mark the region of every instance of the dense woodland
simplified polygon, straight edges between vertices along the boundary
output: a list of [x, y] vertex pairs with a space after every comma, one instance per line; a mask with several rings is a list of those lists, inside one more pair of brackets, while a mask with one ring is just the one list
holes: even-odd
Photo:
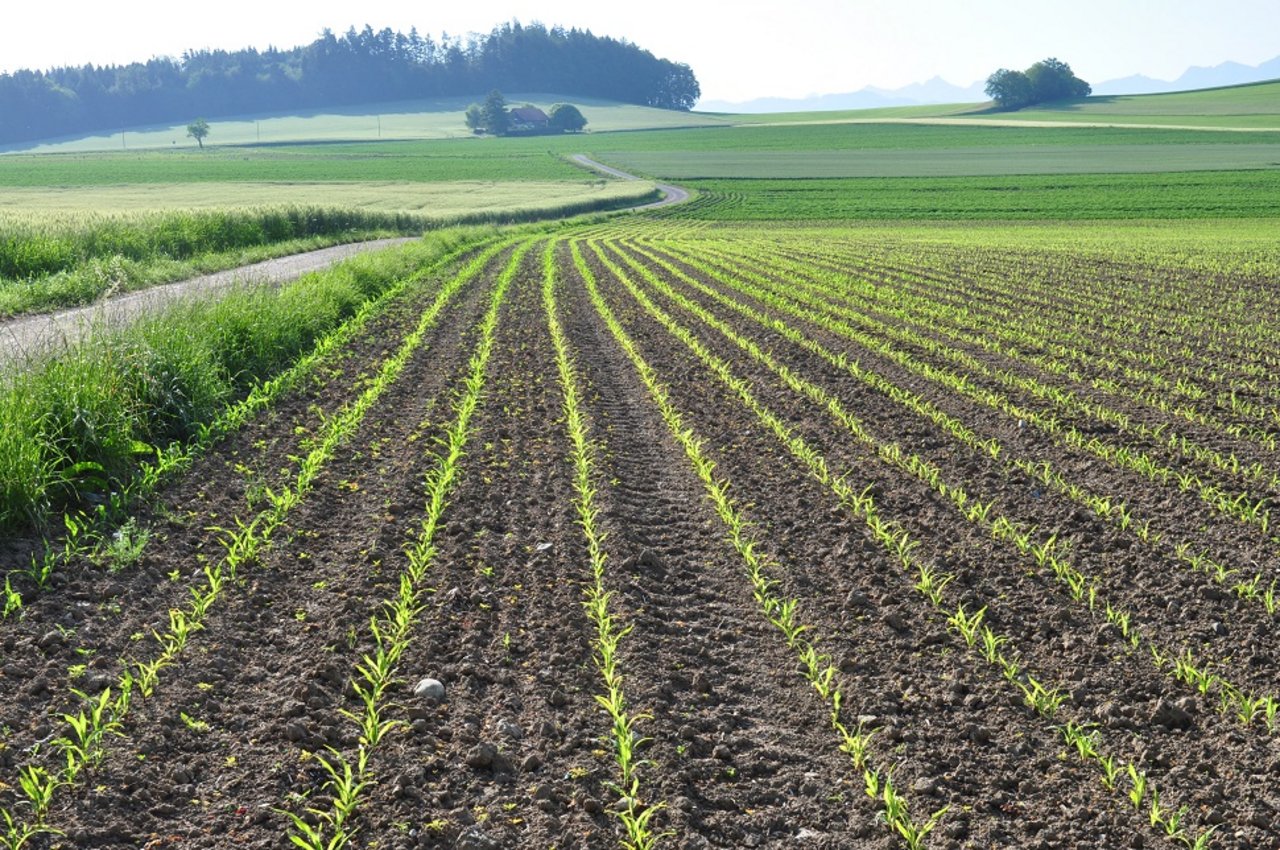
[[124, 127], [263, 112], [275, 112], [407, 99], [474, 95], [492, 90], [563, 93], [673, 109], [691, 109], [700, 95], [699, 84], [688, 65], [661, 59], [627, 41], [593, 35], [588, 31], [512, 23], [497, 27], [485, 36], [431, 38], [416, 33], [351, 29], [341, 37], [327, 30], [311, 44], [287, 50], [187, 51], [180, 59], [160, 58], [124, 66], [86, 66], [0, 74], [0, 144], [85, 132], [118, 130]]

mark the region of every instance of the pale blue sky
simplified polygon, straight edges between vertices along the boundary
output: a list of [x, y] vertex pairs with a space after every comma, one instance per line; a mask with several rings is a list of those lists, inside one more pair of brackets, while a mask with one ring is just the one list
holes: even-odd
[[1050, 3], [1033, 0], [797, 0], [791, 2], [668, 0], [617, 3], [599, 0], [413, 0], [311, 0], [300, 4], [250, 0], [115, 0], [72, 0], [65, 2], [19, 0], [0, 13], [0, 71], [90, 62], [106, 65], [181, 53], [185, 48], [289, 47], [312, 40], [324, 26], [342, 32], [352, 25], [407, 30], [414, 25], [424, 34], [483, 32], [510, 18], [583, 28], [632, 41], [662, 57], [689, 63], [694, 68], [706, 99], [741, 100], [765, 96], [795, 97], [856, 90], [866, 86], [893, 88], [939, 76], [960, 86], [982, 79], [998, 67], [1022, 68], [1051, 55], [1070, 63], [1079, 76], [1094, 83], [1138, 73], [1170, 80], [1192, 65], [1213, 65], [1229, 60], [1255, 65], [1280, 55], [1280, 0], [1076, 0]]

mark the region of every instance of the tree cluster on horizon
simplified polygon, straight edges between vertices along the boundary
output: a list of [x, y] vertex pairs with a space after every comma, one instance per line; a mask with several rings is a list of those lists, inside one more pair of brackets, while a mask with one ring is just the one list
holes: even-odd
[[[464, 114], [465, 125], [474, 132], [498, 136], [505, 135], [513, 131], [513, 116], [502, 93], [495, 89], [487, 97], [483, 103], [471, 103]], [[585, 128], [588, 122], [576, 106], [566, 103], [555, 103], [545, 112], [546, 122], [544, 127], [524, 131], [520, 134], [580, 132]], [[529, 104], [526, 108], [537, 109]]]
[[589, 31], [514, 22], [495, 27], [488, 35], [440, 39], [365, 27], [339, 36], [326, 29], [313, 43], [288, 50], [188, 51], [179, 59], [159, 58], [123, 66], [84, 66], [0, 74], [0, 144], [150, 124], [187, 122], [196, 114], [210, 119], [235, 115], [351, 105], [383, 101], [466, 96], [493, 89], [552, 92], [672, 109], [691, 110], [701, 93], [696, 77], [687, 65], [659, 58], [628, 41], [594, 35]]
[[985, 92], [1001, 110], [1010, 111], [1041, 103], [1085, 97], [1092, 93], [1091, 85], [1075, 76], [1068, 64], [1055, 58], [1049, 58], [1034, 64], [1025, 71], [1016, 71], [1002, 68], [993, 73], [986, 81]]

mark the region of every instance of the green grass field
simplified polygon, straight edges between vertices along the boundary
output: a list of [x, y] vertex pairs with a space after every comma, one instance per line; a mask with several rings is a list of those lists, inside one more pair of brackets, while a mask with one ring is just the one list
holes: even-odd
[[902, 124], [850, 124], [846, 123], [705, 129], [592, 138], [592, 151], [600, 157], [635, 172], [669, 179], [974, 176], [1030, 174], [1123, 173], [1258, 169], [1280, 168], [1280, 133], [1232, 133], [1176, 129]]
[[[475, 139], [463, 120], [464, 111], [477, 97], [393, 102], [365, 106], [319, 110], [292, 115], [253, 115], [209, 121], [211, 130], [206, 144], [212, 147], [232, 145], [265, 145], [328, 142]], [[588, 120], [587, 133], [699, 126], [715, 126], [730, 123], [726, 118], [710, 114], [676, 112], [596, 99], [533, 93], [507, 94], [511, 105], [533, 104], [544, 109], [557, 102], [573, 102]], [[0, 152], [64, 153], [197, 148], [195, 140], [187, 137], [184, 124], [129, 129], [74, 139], [55, 140], [40, 144], [0, 147]]]
[[1100, 96], [1001, 114], [997, 117], [1014, 120], [1073, 122], [1107, 122], [1121, 124], [1185, 125], [1215, 128], [1280, 129], [1280, 80], [1215, 89], [1160, 94], [1121, 96]]
[[[972, 106], [748, 117], [678, 113], [564, 97], [512, 96], [511, 102], [579, 101], [596, 132], [566, 136], [479, 139], [459, 131], [464, 101], [419, 102], [214, 125], [207, 150], [177, 139], [145, 149], [70, 151], [66, 145], [0, 156], [0, 241], [12, 271], [4, 284], [9, 312], [32, 308], [42, 287], [79, 301], [99, 291], [79, 280], [118, 253], [118, 221], [101, 251], [75, 248], [95, 222], [123, 216], [145, 234], [150, 216], [175, 211], [256, 215], [272, 207], [343, 209], [374, 215], [408, 216], [413, 223], [489, 220], [492, 215], [612, 207], [652, 190], [650, 185], [603, 180], [566, 160], [580, 152], [641, 175], [683, 182], [698, 192], [695, 202], [659, 214], [698, 221], [901, 221], [1274, 220], [1280, 212], [1280, 131], [1092, 126], [1084, 119], [1039, 127], [1031, 113], [974, 115]], [[1173, 95], [1096, 99], [1059, 107], [1072, 116], [1180, 117], [1192, 124], [1254, 116], [1261, 124], [1280, 116], [1279, 83]], [[139, 251], [127, 252], [130, 288], [182, 273], [172, 261], [212, 263], [193, 235], [180, 258], [149, 236], [124, 240], [130, 245], [156, 243], [155, 274]], [[271, 136], [270, 144], [239, 144], [250, 130]], [[55, 286], [34, 278], [53, 273], [73, 275]], [[289, 234], [337, 240], [347, 231], [336, 232]], [[255, 237], [234, 244], [255, 249], [272, 241]], [[353, 130], [373, 120], [374, 133]]]
[[699, 193], [694, 203], [669, 209], [664, 215], [698, 220], [843, 221], [870, 220], [1001, 220], [1014, 221], [1254, 218], [1273, 220], [1280, 215], [1275, 199], [1280, 191], [1280, 170], [1099, 175], [1095, 174], [910, 178], [787, 179], [700, 180], [687, 183]]
[[846, 150], [800, 151], [785, 153], [751, 151], [722, 153], [712, 151], [630, 152], [613, 155], [610, 161], [632, 171], [673, 179], [726, 178], [796, 178], [982, 176], [1011, 175], [1129, 173], [1270, 169], [1280, 165], [1280, 146], [1272, 144], [1246, 145], [1201, 145], [1062, 146], [1050, 145], [1007, 148], [989, 146], [940, 149], [923, 156], [919, 150]]
[[821, 112], [806, 112], [748, 115], [720, 115], [736, 124], [773, 125], [825, 123], [910, 122], [954, 124], [1035, 125], [1082, 124], [1100, 126], [1144, 125], [1227, 130], [1280, 130], [1280, 80], [1214, 89], [1142, 95], [1097, 96], [1011, 112], [991, 112], [989, 103], [929, 105]]
[[446, 219], [472, 213], [553, 208], [579, 202], [602, 201], [641, 197], [653, 188], [645, 181], [590, 180], [579, 171], [575, 181], [547, 181], [329, 182], [283, 182], [147, 183], [48, 188], [10, 187], [0, 197], [0, 232], [20, 222], [51, 224], [81, 219], [106, 211], [129, 214], [164, 209], [205, 210], [245, 207], [260, 208], [285, 204], [320, 207], [334, 205], [334, 198], [342, 198], [341, 207], [363, 210], [416, 213]]

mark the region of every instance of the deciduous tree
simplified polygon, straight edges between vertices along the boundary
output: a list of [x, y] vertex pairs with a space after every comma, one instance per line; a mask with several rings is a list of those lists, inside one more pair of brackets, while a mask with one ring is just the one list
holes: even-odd
[[194, 138], [198, 143], [199, 147], [203, 149], [203, 139], [209, 135], [210, 129], [208, 122], [203, 118], [199, 118], [187, 125], [187, 136]]
[[1074, 75], [1068, 64], [1053, 57], [1034, 64], [1024, 72], [1005, 69], [998, 70], [987, 79], [985, 91], [1001, 110], [1016, 110], [1033, 104], [1084, 97], [1091, 93], [1091, 85]]
[[554, 131], [563, 132], [579, 132], [586, 126], [588, 122], [577, 107], [571, 104], [563, 103], [557, 103], [550, 107], [548, 114], [549, 122], [549, 128]]

